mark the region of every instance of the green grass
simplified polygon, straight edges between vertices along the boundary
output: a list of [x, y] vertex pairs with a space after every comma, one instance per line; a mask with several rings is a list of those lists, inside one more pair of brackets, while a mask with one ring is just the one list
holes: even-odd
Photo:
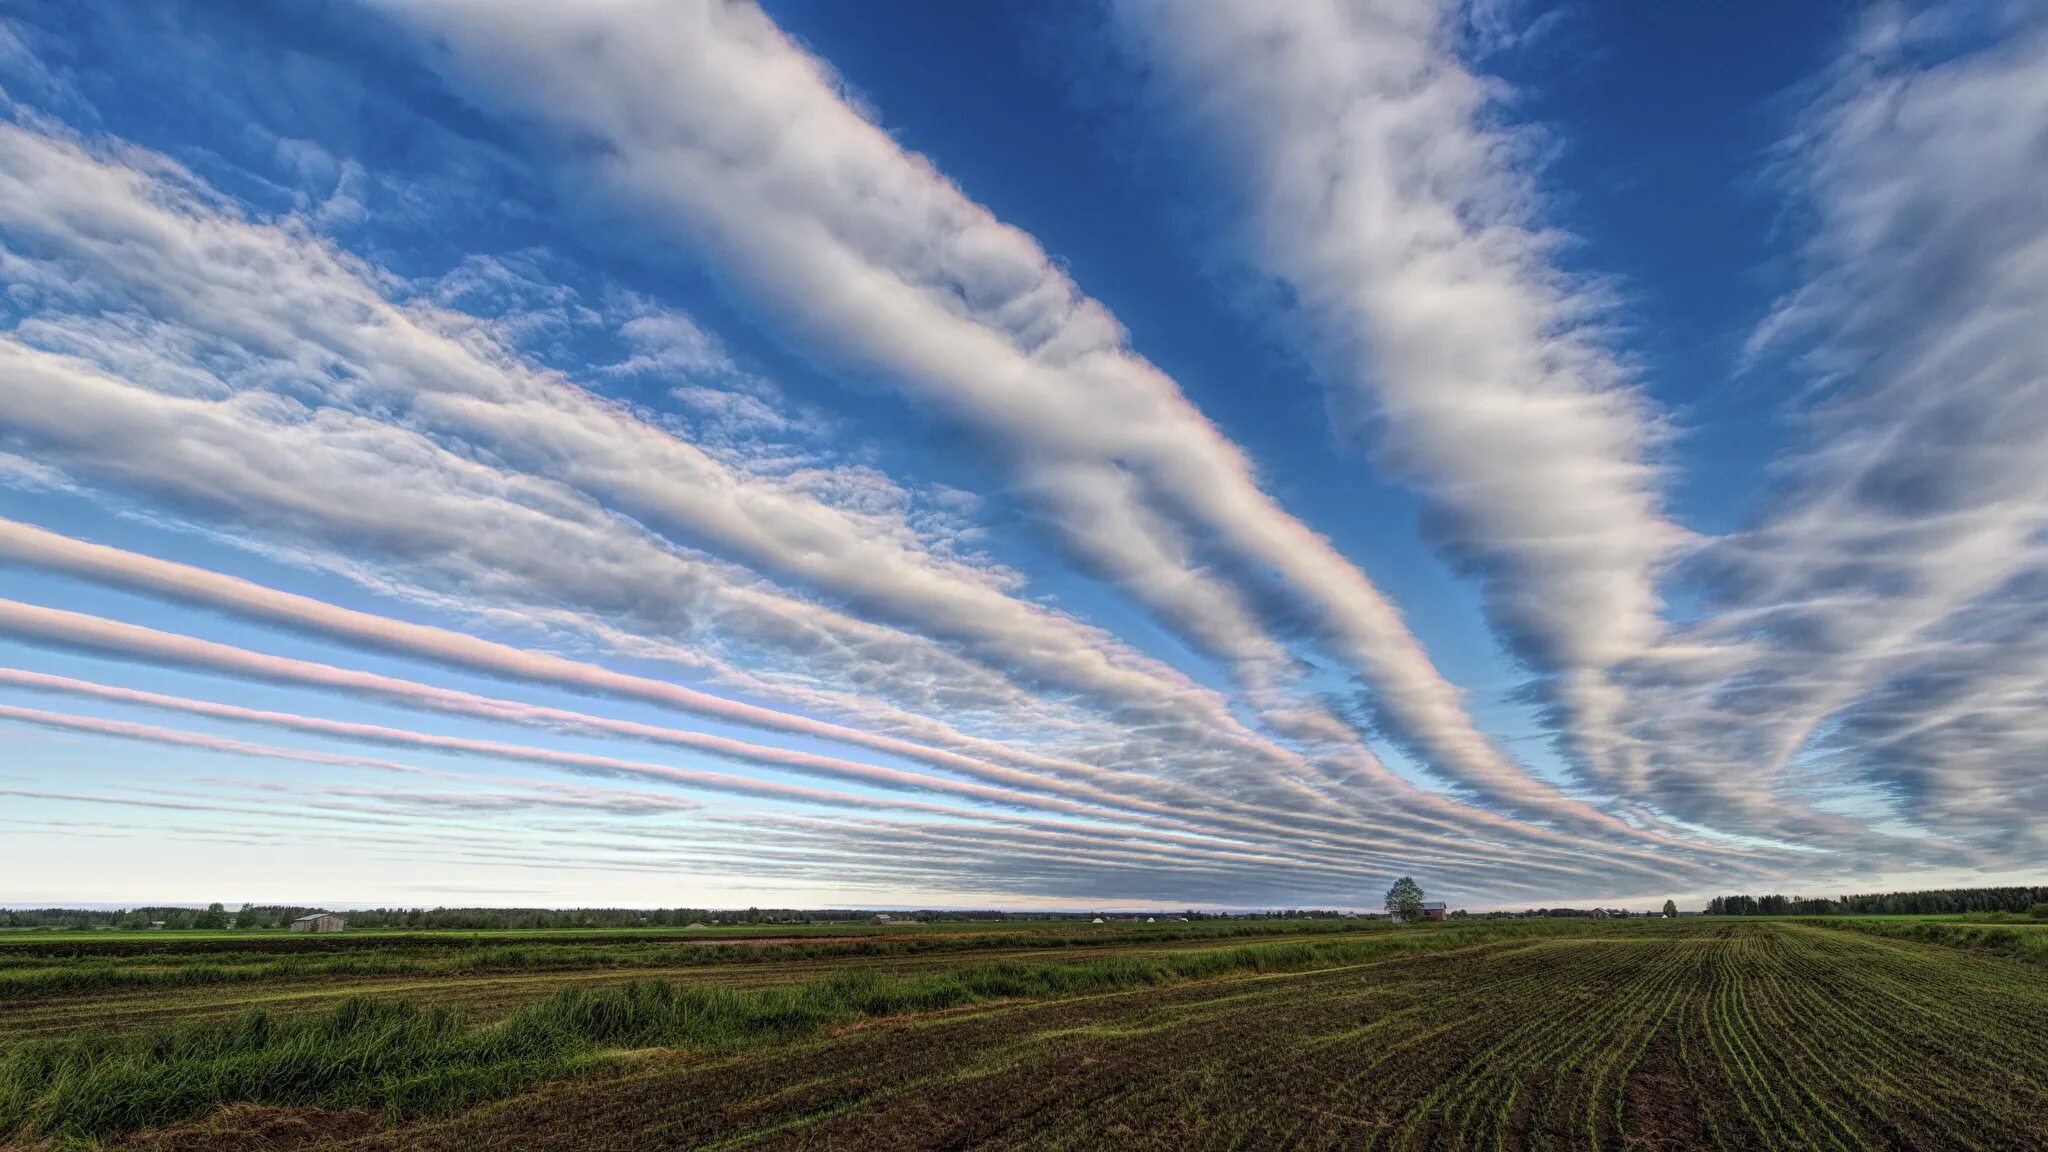
[[817, 932], [771, 946], [746, 943], [762, 933], [744, 933], [709, 941], [703, 933], [631, 930], [597, 934], [564, 929], [549, 933], [403, 933], [324, 936], [242, 933], [187, 934], [169, 937], [104, 936], [34, 941], [34, 946], [0, 947], [0, 1004], [58, 995], [136, 989], [171, 989], [327, 978], [425, 976], [509, 972], [643, 968], [912, 956], [939, 952], [1099, 947], [1107, 943], [1154, 945], [1281, 936], [1347, 935], [1391, 931], [1394, 926], [1372, 921], [1274, 921], [1084, 926], [1065, 921], [1007, 929], [984, 925], [973, 930], [857, 933], [851, 938], [816, 940]]
[[1351, 966], [1251, 973], [934, 1015], [540, 1086], [478, 1110], [394, 1127], [348, 1148], [473, 1152], [507, 1146], [557, 1150], [974, 1148], [1007, 1149], [1636, 1149], [1685, 1150], [2040, 1149], [2048, 1132], [2048, 991], [2033, 970], [1996, 958], [1780, 922], [1711, 924], [1517, 938]]
[[1909, 940], [1950, 948], [1991, 953], [2048, 967], [2048, 924], [2028, 919], [1990, 915], [1965, 918], [1843, 917], [1807, 921], [1827, 927], [1894, 939]]
[[[741, 989], [641, 982], [611, 988], [565, 990], [496, 1022], [472, 1023], [453, 1012], [407, 1002], [352, 999], [319, 1016], [282, 1022], [259, 1010], [226, 1024], [202, 1022], [124, 1035], [96, 1031], [15, 1046], [0, 1057], [0, 1131], [22, 1129], [39, 1134], [95, 1136], [174, 1123], [231, 1103], [374, 1107], [396, 1116], [447, 1111], [589, 1065], [612, 1048], [718, 1049], [786, 1038], [869, 1017], [933, 1011], [999, 999], [1056, 996], [1177, 982], [1236, 972], [1283, 971], [1355, 963], [1399, 953], [1452, 948], [1502, 936], [1504, 930], [1438, 928], [1359, 939], [1264, 944], [1076, 964], [970, 966], [927, 977], [893, 978], [860, 972], [784, 987]], [[1523, 934], [1561, 935], [1568, 927], [1531, 923]]]
[[[1022, 929], [1005, 934], [999, 955], [973, 935], [749, 946], [763, 960], [713, 962], [704, 972], [762, 971], [759, 983], [636, 978], [637, 967], [543, 969], [516, 978], [527, 998], [450, 1007], [445, 976], [394, 976], [395, 996], [318, 1001], [319, 1009], [218, 1014], [220, 1001], [167, 989], [162, 997], [102, 990], [24, 992], [35, 1011], [122, 1026], [76, 1028], [0, 1045], [0, 1139], [83, 1144], [135, 1134], [148, 1148], [251, 1148], [250, 1124], [310, 1124], [315, 1148], [322, 1117], [356, 1116], [334, 1140], [352, 1151], [433, 1149], [912, 1148], [1307, 1148], [2030, 1149], [2048, 1145], [2048, 981], [1996, 932], [2041, 933], [2022, 922], [1688, 919], [1683, 921], [1538, 920], [1296, 930], [1234, 939]], [[474, 962], [479, 945], [446, 939], [432, 949], [254, 957], [254, 961]], [[697, 946], [621, 938], [611, 945], [486, 944], [585, 964]], [[44, 957], [35, 962], [154, 964], [166, 972], [224, 962], [230, 951], [136, 957]], [[172, 1015], [140, 1028], [120, 1014], [140, 999]], [[311, 976], [304, 995], [352, 978]]]

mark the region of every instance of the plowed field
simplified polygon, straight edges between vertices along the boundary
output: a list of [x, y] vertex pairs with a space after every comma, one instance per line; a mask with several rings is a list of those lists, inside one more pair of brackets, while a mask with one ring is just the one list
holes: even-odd
[[1466, 933], [1453, 946], [1280, 971], [1240, 971], [1099, 992], [1010, 999], [863, 1019], [809, 1034], [708, 1051], [675, 1046], [609, 1054], [585, 1070], [452, 1115], [423, 1118], [304, 1108], [242, 1109], [192, 1124], [119, 1138], [133, 1147], [383, 1149], [1152, 1149], [2040, 1149], [2048, 1146], [2048, 980], [2040, 967], [1997, 956], [1804, 924], [1700, 920], [1492, 938]]

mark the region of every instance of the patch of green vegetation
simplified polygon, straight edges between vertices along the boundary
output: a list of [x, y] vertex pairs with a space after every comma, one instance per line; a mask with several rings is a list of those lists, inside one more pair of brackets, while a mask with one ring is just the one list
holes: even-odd
[[860, 971], [790, 986], [746, 989], [640, 982], [605, 988], [563, 990], [498, 1022], [475, 1023], [454, 1012], [403, 1001], [350, 1000], [322, 1015], [285, 1020], [257, 1010], [226, 1023], [203, 1021], [124, 1035], [95, 1032], [21, 1044], [0, 1055], [0, 1129], [48, 1135], [97, 1136], [176, 1123], [232, 1103], [378, 1108], [395, 1117], [444, 1112], [601, 1063], [607, 1050], [648, 1048], [719, 1049], [789, 1038], [865, 1018], [941, 1010], [999, 999], [1050, 997], [1165, 984], [1235, 973], [1290, 971], [1366, 962], [1398, 954], [1449, 949], [1515, 935], [1560, 935], [1572, 926], [1532, 923], [1508, 927], [1413, 930], [1355, 939], [1264, 944], [1067, 964], [970, 966], [923, 977], [888, 977]]
[[1286, 936], [1352, 935], [1394, 930], [1392, 925], [1373, 921], [1323, 921], [1219, 922], [1078, 929], [1069, 921], [1055, 930], [880, 932], [832, 940], [782, 939], [769, 946], [752, 933], [714, 942], [629, 930], [593, 937], [519, 933], [510, 941], [472, 933], [402, 934], [350, 937], [216, 935], [168, 940], [37, 941], [37, 946], [0, 950], [0, 1003], [42, 996], [154, 988], [176, 988], [322, 978], [456, 975], [507, 972], [644, 968], [816, 960], [845, 960], [951, 952], [1098, 947], [1107, 944], [1163, 944]]
[[[844, 944], [905, 946], [909, 939], [747, 945], [764, 963], [664, 970], [659, 981], [611, 960], [690, 946], [620, 936], [613, 946], [442, 942], [441, 950], [323, 954], [308, 946], [302, 962], [489, 962], [508, 975], [375, 977], [378, 998], [350, 997], [351, 979], [165, 994], [36, 993], [10, 1007], [17, 1037], [0, 1047], [0, 1142], [193, 1150], [251, 1147], [250, 1125], [276, 1125], [296, 1146], [458, 1152], [517, 1146], [643, 1150], [689, 1147], [1345, 1147], [2010, 1148], [2048, 1146], [2048, 983], [2002, 954], [2048, 935], [2048, 926], [2012, 915], [2005, 919], [1509, 920], [1307, 932], [1212, 942], [1128, 933], [1010, 932], [999, 954], [956, 934], [907, 951], [799, 958]], [[224, 952], [74, 958], [167, 970], [223, 963]], [[535, 953], [598, 967], [521, 973]], [[1052, 939], [1086, 940], [1070, 955], [1019, 944]], [[255, 952], [252, 965], [295, 958]]]
[[[2041, 1148], [2048, 1129], [2048, 989], [2031, 968], [1912, 944], [1785, 923], [1696, 923], [1651, 931], [1619, 927], [1408, 955], [1388, 962], [1009, 1002], [1000, 1010], [939, 1013], [691, 1059], [641, 1063], [627, 1072], [552, 1081], [485, 1109], [403, 1124], [338, 1145], [352, 1152], [477, 1152], [510, 1146], [638, 1152], [722, 1148], [1243, 1149], [1657, 1148], [1666, 1152]], [[181, 1132], [162, 1147], [193, 1148]]]
[[1902, 918], [1832, 918], [1806, 922], [1824, 927], [1951, 948], [1987, 952], [2035, 964], [2048, 965], [2048, 925], [2006, 914], [1981, 914], [1968, 919]]

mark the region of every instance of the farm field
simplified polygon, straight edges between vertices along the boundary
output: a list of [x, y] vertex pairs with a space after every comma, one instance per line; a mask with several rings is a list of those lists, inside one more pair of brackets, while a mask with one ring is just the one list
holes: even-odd
[[[757, 943], [707, 957], [699, 945], [617, 933], [610, 942], [528, 943], [561, 967], [490, 970], [463, 940], [357, 951], [422, 971], [334, 972], [137, 988], [25, 980], [0, 999], [0, 1113], [21, 1144], [88, 1139], [134, 1149], [650, 1149], [1187, 1148], [2040, 1149], [2048, 1134], [2048, 969], [1962, 939], [1918, 939], [1818, 922], [1691, 919], [1679, 921], [1524, 921], [1416, 926], [1273, 922], [1252, 936], [1039, 926], [870, 940]], [[120, 955], [123, 971], [235, 966], [261, 951], [224, 937], [215, 951]], [[0, 945], [0, 972], [104, 967], [110, 958], [20, 944]], [[430, 970], [460, 956], [467, 969]]]
[[259, 1010], [283, 1016], [318, 1011], [355, 996], [404, 997], [463, 1009], [484, 1018], [566, 989], [658, 980], [740, 988], [788, 985], [823, 979], [856, 965], [861, 972], [901, 976], [942, 971], [969, 958], [978, 964], [1018, 961], [1076, 963], [1115, 956], [1129, 958], [1264, 939], [1340, 939], [1384, 929], [1354, 922], [1207, 922], [1089, 927], [1069, 920], [1009, 924], [932, 924], [873, 929], [860, 925], [797, 934], [765, 928], [682, 932], [670, 930], [370, 933], [311, 936], [280, 933], [45, 934], [0, 941], [0, 1036], [45, 1036], [92, 1026], [123, 1029]]

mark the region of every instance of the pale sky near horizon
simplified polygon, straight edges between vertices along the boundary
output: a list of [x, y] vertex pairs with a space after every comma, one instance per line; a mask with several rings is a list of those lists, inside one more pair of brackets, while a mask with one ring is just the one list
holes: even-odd
[[475, 0], [178, 1], [148, 5], [25, 5], [0, 16], [0, 904], [253, 902], [685, 906], [1368, 907], [1403, 873], [1460, 907], [1692, 903], [1719, 891], [1838, 893], [2040, 881], [2048, 853], [2048, 62], [2048, 17], [2033, 3], [1608, 5], [1530, 0], [1098, 0], [1075, 6]]

